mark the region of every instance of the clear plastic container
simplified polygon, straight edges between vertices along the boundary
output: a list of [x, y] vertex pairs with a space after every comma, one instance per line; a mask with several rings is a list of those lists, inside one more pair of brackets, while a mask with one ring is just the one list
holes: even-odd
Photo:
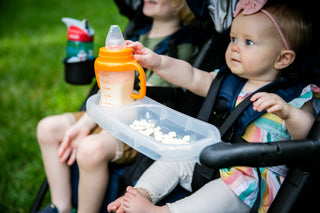
[[[100, 94], [97, 94], [90, 97], [87, 102], [87, 111], [90, 117], [94, 120], [104, 129], [114, 136], [138, 151], [155, 160], [161, 159], [165, 160], [184, 161], [199, 161], [199, 156], [203, 148], [217, 142], [221, 141], [218, 129], [214, 126], [210, 124], [191, 117], [171, 109], [147, 97], [125, 105], [116, 107], [111, 107], [99, 106]], [[161, 131], [165, 133], [174, 131], [179, 139], [187, 135], [191, 137], [191, 142], [187, 144], [165, 144], [155, 140], [152, 136], [147, 136], [131, 128], [130, 125], [135, 121], [144, 119], [150, 121], [161, 128]]]

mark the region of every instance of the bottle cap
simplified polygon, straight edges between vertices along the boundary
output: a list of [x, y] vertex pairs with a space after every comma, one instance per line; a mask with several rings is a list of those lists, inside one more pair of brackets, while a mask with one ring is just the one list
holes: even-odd
[[94, 31], [89, 25], [88, 21], [85, 19], [84, 19], [81, 21], [76, 19], [63, 17], [62, 20], [67, 26], [68, 30], [68, 40], [74, 41], [87, 42], [91, 42], [93, 41]]
[[111, 25], [111, 26], [108, 33], [106, 38], [105, 47], [108, 49], [122, 49], [126, 48], [126, 45], [122, 34], [120, 29], [118, 25]]

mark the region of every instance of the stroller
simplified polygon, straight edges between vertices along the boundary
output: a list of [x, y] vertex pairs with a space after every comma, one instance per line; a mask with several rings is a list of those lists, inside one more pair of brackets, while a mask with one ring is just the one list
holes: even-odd
[[[303, 140], [299, 140], [276, 142], [264, 144], [246, 143], [237, 143], [233, 144], [222, 142], [208, 147], [204, 149], [200, 157], [200, 162], [207, 167], [216, 169], [237, 166], [263, 167], [268, 166], [274, 166], [286, 164], [290, 168], [289, 173], [286, 178], [268, 212], [303, 212], [310, 209], [311, 210], [316, 209], [316, 200], [315, 193], [320, 189], [318, 181], [319, 175], [319, 153], [320, 149], [319, 132], [319, 115], [318, 115], [310, 131], [307, 139]], [[302, 64], [304, 70], [307, 71], [306, 75], [311, 75], [306, 79], [306, 83], [313, 83], [319, 86], [319, 62], [319, 54], [317, 38], [319, 35], [317, 24], [313, 23], [315, 31], [313, 35], [313, 46], [307, 56], [308, 60], [307, 64]], [[302, 5], [304, 10], [309, 11], [310, 18], [314, 23], [317, 19], [313, 16], [316, 14], [310, 4]], [[189, 4], [200, 6], [206, 5], [207, 1], [199, 1], [195, 2], [189, 1]], [[230, 115], [230, 121], [235, 120], [238, 115]], [[297, 4], [294, 0], [288, 3]], [[226, 131], [233, 125], [228, 126], [224, 131]]]
[[[311, 207], [315, 205], [315, 199], [311, 193], [316, 191], [319, 187], [315, 180], [319, 177], [319, 160], [316, 154], [319, 154], [319, 116], [318, 116], [307, 140], [295, 141], [293, 143], [283, 142], [279, 142], [264, 144], [235, 144], [231, 145], [223, 142], [210, 146], [204, 149], [200, 157], [200, 163], [210, 168], [221, 168], [238, 165], [251, 166], [255, 167], [262, 166], [271, 166], [285, 164], [289, 164], [291, 169], [276, 198], [268, 212], [292, 212], [294, 209], [297, 213], [305, 209], [306, 205]], [[188, 0], [188, 4], [195, 14], [200, 23], [204, 25], [205, 32], [208, 36], [197, 58], [194, 59], [193, 65], [201, 69], [209, 71], [220, 67], [224, 62], [224, 51], [229, 41], [228, 29], [225, 29], [219, 33], [213, 29], [218, 27], [207, 21], [211, 19], [208, 8], [213, 1], [199, 0]], [[114, 199], [123, 190], [118, 182], [120, 176], [120, 181], [129, 174], [130, 168], [136, 168], [134, 163], [132, 166], [119, 168], [112, 168], [110, 182], [106, 198], [106, 203]], [[193, 116], [197, 115], [203, 102], [203, 99], [187, 91], [183, 91], [183, 97], [175, 107], [179, 111]], [[139, 6], [136, 1], [118, 1], [116, 2], [122, 12], [132, 20], [132, 18]], [[45, 181], [38, 194], [34, 207], [38, 206], [41, 202], [43, 195], [47, 190], [47, 183]], [[137, 25], [137, 23], [147, 23], [138, 21], [135, 23], [129, 22], [124, 34], [126, 38], [129, 38], [132, 31]], [[228, 1], [227, 7], [219, 8], [225, 11], [231, 10], [236, 1]], [[187, 193], [178, 191], [179, 197], [187, 195]], [[128, 181], [124, 180], [125, 185], [133, 184], [132, 180]], [[146, 160], [146, 165], [150, 165], [152, 161]], [[298, 163], [294, 162], [298, 159], [305, 159]], [[218, 157], [222, 155], [225, 157], [223, 161]], [[147, 96], [156, 99], [155, 96], [147, 94]], [[96, 87], [89, 96], [97, 91]], [[136, 173], [135, 179], [140, 176]], [[141, 165], [138, 159], [137, 165]], [[109, 187], [115, 187], [111, 191]]]
[[[210, 66], [216, 68], [220, 67], [224, 62], [224, 52], [228, 43], [229, 37], [228, 33], [220, 34], [211, 32], [214, 26], [207, 12], [197, 15], [197, 23], [201, 23], [196, 33], [194, 28], [185, 28], [172, 36], [163, 45], [157, 53], [161, 54], [167, 50], [169, 56], [175, 57], [175, 50], [177, 45], [183, 42], [192, 42], [199, 47], [200, 51], [198, 56], [193, 59], [194, 66], [202, 67], [205, 61], [210, 61]], [[169, 101], [174, 100], [173, 108], [177, 110], [182, 111], [187, 114], [197, 114], [197, 110], [204, 99], [180, 88], [147, 87], [147, 96], [159, 102]], [[151, 22], [150, 18], [143, 15], [142, 11], [143, 1], [114, 0], [123, 15], [127, 16], [130, 21], [124, 31], [123, 34], [126, 39], [132, 39], [143, 29], [150, 26]], [[120, 177], [127, 170], [132, 170], [132, 166], [122, 166], [110, 164], [110, 183], [107, 190], [104, 201], [105, 204], [113, 201], [117, 196], [123, 192], [121, 186], [125, 185], [120, 183]], [[72, 199], [73, 205], [76, 209], [78, 202], [78, 192], [79, 172], [77, 164], [71, 165]], [[37, 212], [39, 209], [45, 196], [49, 189], [47, 179], [45, 179], [42, 184], [34, 201], [31, 212]], [[74, 84], [83, 84], [83, 82], [91, 82], [94, 75], [87, 74], [88, 79], [84, 79], [77, 76], [66, 75], [66, 82]], [[79, 111], [86, 111], [86, 101], [91, 95], [95, 94], [99, 89], [95, 83], [89, 93], [80, 107]], [[216, 60], [212, 61], [207, 56], [207, 51], [215, 47]], [[145, 168], [153, 162], [151, 159], [142, 156], [144, 163], [146, 161]], [[89, 72], [94, 73], [93, 61], [92, 64], [85, 64]], [[107, 212], [104, 205], [100, 212]], [[186, 35], [192, 35], [187, 38]], [[79, 77], [80, 81], [76, 82]], [[74, 79], [67, 79], [71, 77]]]

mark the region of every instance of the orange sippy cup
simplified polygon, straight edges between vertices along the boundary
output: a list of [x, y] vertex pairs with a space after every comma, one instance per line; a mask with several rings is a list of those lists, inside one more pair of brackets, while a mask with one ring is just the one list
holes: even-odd
[[[95, 69], [95, 73], [98, 85], [101, 91], [100, 105], [105, 106], [117, 106], [127, 104], [131, 102], [135, 99], [140, 99], [144, 97], [146, 93], [146, 82], [144, 70], [133, 57], [132, 49], [126, 47], [120, 28], [116, 25], [112, 25], [107, 35], [105, 47], [101, 47], [99, 50], [99, 57], [95, 61], [94, 65]], [[140, 88], [138, 93], [133, 92], [133, 89], [135, 77], [135, 70], [139, 72], [139, 84]]]

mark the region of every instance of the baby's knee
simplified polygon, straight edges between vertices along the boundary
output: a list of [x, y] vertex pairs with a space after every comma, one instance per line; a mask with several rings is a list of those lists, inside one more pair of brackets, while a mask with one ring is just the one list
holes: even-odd
[[53, 140], [48, 140], [51, 138], [56, 138], [56, 134], [55, 136], [56, 130], [55, 132], [57, 124], [56, 125], [55, 120], [53, 116], [49, 116], [49, 117], [44, 118], [38, 123], [37, 128], [37, 134], [38, 142], [43, 144], [48, 143]]
[[92, 168], [96, 166], [98, 166], [104, 163], [108, 163], [111, 153], [109, 149], [110, 148], [106, 146], [107, 141], [99, 140], [99, 136], [98, 138], [97, 135], [91, 135], [86, 138], [80, 142], [78, 149], [77, 156], [77, 160], [79, 167], [86, 168]]

